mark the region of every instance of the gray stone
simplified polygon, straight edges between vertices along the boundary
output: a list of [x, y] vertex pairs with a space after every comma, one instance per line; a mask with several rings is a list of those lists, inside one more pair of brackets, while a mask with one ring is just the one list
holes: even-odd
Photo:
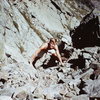
[[89, 97], [86, 95], [78, 95], [80, 96], [76, 96], [72, 97], [72, 100], [89, 100]]
[[86, 81], [86, 85], [87, 85], [84, 89], [88, 94], [90, 97], [99, 97], [100, 99], [100, 80], [99, 79], [97, 80], [88, 80]]
[[[83, 9], [79, 8], [77, 3], [76, 0], [67, 1], [65, 0], [1, 0], [0, 3], [0, 100], [35, 100], [46, 100], [48, 99], [55, 100], [59, 99], [64, 100], [79, 100], [77, 99], [81, 98], [84, 100], [88, 100], [86, 95], [81, 95], [80, 97], [79, 92], [81, 90], [77, 87], [80, 83], [80, 78], [84, 79], [86, 81], [87, 85], [88, 86], [83, 89], [91, 96], [96, 96], [100, 93], [96, 94], [96, 90], [99, 91], [99, 78], [95, 80], [91, 82], [91, 81], [87, 82], [90, 78], [91, 73], [93, 73], [93, 70], [91, 68], [87, 71], [82, 73], [82, 70], [78, 70], [76, 71], [69, 67], [72, 65], [64, 61], [64, 67], [58, 66], [56, 66], [45, 69], [40, 65], [42, 65], [45, 58], [48, 62], [51, 56], [47, 54], [42, 57], [37, 63], [37, 69], [36, 69], [31, 65], [28, 62], [30, 58], [39, 48], [43, 43], [47, 41], [51, 38], [53, 37], [58, 39], [58, 41], [63, 41], [66, 43], [65, 50], [69, 50], [69, 52], [72, 48], [74, 51], [70, 58], [67, 60], [73, 59], [77, 59], [82, 50], [73, 48], [71, 36], [70, 38], [70, 29], [72, 29], [80, 24], [80, 21], [90, 10]], [[88, 55], [84, 54], [85, 58], [90, 58], [91, 63], [93, 58], [93, 57], [97, 59], [100, 57], [97, 57], [98, 47], [93, 47], [95, 48], [87, 48], [83, 49], [86, 51], [90, 51]], [[89, 66], [90, 62], [89, 63], [89, 60], [87, 65], [89, 69]], [[63, 84], [59, 83], [60, 80], [62, 80]], [[92, 54], [93, 52], [93, 56], [89, 56]], [[95, 90], [93, 90], [94, 87]], [[91, 87], [92, 84], [92, 89]]]
[[0, 100], [13, 100], [11, 97], [7, 96], [0, 96]]

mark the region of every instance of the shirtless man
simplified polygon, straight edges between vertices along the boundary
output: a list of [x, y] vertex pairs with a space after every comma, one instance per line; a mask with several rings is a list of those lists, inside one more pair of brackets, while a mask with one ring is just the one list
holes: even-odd
[[57, 57], [61, 64], [63, 67], [63, 65], [60, 53], [59, 52], [58, 47], [56, 43], [56, 40], [53, 38], [51, 38], [50, 41], [42, 45], [32, 56], [30, 60], [30, 64], [32, 64], [35, 68], [35, 64], [37, 60], [41, 58], [44, 54], [45, 53], [49, 52], [47, 51], [50, 50], [55, 50], [55, 53], [52, 53], [52, 55]]

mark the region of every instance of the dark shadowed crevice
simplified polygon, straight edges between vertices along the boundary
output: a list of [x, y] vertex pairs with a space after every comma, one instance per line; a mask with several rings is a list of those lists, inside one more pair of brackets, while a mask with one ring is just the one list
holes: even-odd
[[58, 84], [64, 84], [65, 82], [64, 81], [60, 79], [58, 82]]
[[85, 57], [84, 59], [83, 55], [79, 55], [78, 58], [79, 59], [72, 59], [67, 62], [72, 64], [71, 67], [72, 68], [75, 70], [77, 70], [77, 66], [79, 70], [80, 69], [84, 69], [85, 67]]
[[99, 18], [97, 14], [96, 13], [95, 15], [93, 10], [91, 13], [86, 15], [83, 19], [80, 24], [80, 26], [79, 26], [74, 30], [71, 31], [70, 34], [72, 38], [73, 46], [76, 48], [81, 48], [79, 49], [83, 48], [88, 47], [100, 46], [100, 35], [99, 22]]
[[17, 23], [14, 21], [13, 20], [13, 24], [19, 33], [19, 28], [17, 27], [19, 27]]
[[63, 49], [66, 47], [66, 43], [62, 41], [58, 44], [59, 51], [61, 55], [61, 57], [64, 57], [68, 59], [71, 55], [73, 51], [72, 47], [71, 49]]
[[58, 58], [52, 55], [51, 56], [51, 57], [49, 61], [45, 64], [46, 61], [44, 61], [42, 66], [43, 66], [44, 69], [51, 67], [57, 66], [58, 64], [59, 63], [55, 61], [58, 61]]
[[53, 4], [56, 9], [57, 9], [62, 13], [63, 13], [61, 9], [54, 1], [50, 0], [52, 4]]
[[79, 95], [83, 94], [87, 94], [83, 89], [86, 85], [84, 81], [81, 79], [81, 82], [78, 86], [79, 90], [80, 88]]
[[5, 83], [7, 80], [6, 80], [2, 78], [1, 77], [0, 82], [2, 82], [4, 85]]
[[100, 100], [100, 97], [90, 97], [89, 100]]

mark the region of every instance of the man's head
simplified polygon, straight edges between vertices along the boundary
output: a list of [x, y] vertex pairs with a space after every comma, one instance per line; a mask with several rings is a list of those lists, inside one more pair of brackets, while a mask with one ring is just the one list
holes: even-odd
[[57, 41], [57, 40], [53, 38], [51, 38], [49, 42], [49, 45], [52, 50], [55, 46]]
[[56, 39], [52, 38], [50, 38], [50, 43], [56, 43]]

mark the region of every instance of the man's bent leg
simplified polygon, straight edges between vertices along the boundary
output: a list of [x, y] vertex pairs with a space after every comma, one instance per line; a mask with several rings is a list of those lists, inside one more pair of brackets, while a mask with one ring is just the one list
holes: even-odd
[[35, 64], [38, 59], [40, 59], [40, 57], [36, 57], [34, 61], [33, 60], [32, 65], [36, 68]]

